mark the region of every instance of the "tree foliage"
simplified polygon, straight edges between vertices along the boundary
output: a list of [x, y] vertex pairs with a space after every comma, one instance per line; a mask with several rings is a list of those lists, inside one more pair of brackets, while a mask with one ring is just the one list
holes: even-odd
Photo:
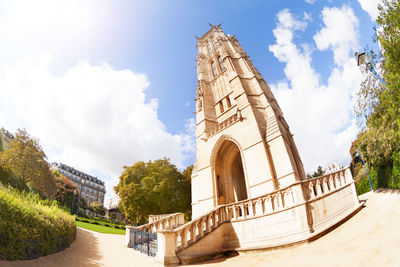
[[9, 148], [0, 153], [0, 164], [6, 171], [11, 171], [22, 179], [23, 183], [29, 183], [32, 187], [34, 189], [50, 197], [54, 195], [55, 191], [55, 181], [48, 164], [46, 161], [46, 155], [39, 144], [38, 140], [32, 137], [24, 130], [18, 129], [13, 140], [8, 144]]
[[148, 215], [155, 214], [167, 214], [177, 212], [190, 212], [191, 208], [190, 181], [191, 171], [190, 167], [182, 174], [168, 159], [164, 158], [159, 160], [146, 162], [139, 161], [130, 167], [124, 167], [125, 170], [120, 177], [119, 184], [114, 188], [121, 200], [119, 206], [127, 219], [133, 223], [138, 224], [144, 224], [148, 219]]
[[[370, 53], [373, 62], [379, 62], [378, 67], [383, 75], [386, 85], [381, 84], [369, 73], [361, 85], [361, 88], [358, 94], [358, 103], [356, 111], [361, 123], [365, 123], [365, 126], [358, 136], [357, 141], [357, 145], [367, 164], [371, 168], [372, 178], [374, 173], [380, 176], [386, 176], [385, 181], [381, 180], [377, 181], [377, 186], [391, 186], [400, 187], [400, 79], [400, 0], [384, 0], [379, 7], [379, 14], [377, 22], [376, 40], [380, 42], [381, 53]], [[359, 168], [361, 172], [363, 168]]]
[[318, 166], [317, 170], [313, 172], [315, 173], [311, 174], [307, 174], [307, 177], [308, 179], [321, 176], [325, 174], [327, 172], [321, 167], [323, 166]]
[[79, 189], [71, 180], [54, 170], [53, 172], [52, 172], [55, 177], [56, 192], [54, 198], [60, 203], [68, 209], [72, 209], [72, 204], [74, 201], [74, 206], [73, 210], [76, 211], [78, 203]]
[[89, 207], [91, 211], [98, 215], [104, 216], [106, 213], [106, 209], [103, 204], [104, 203], [98, 202], [93, 202], [89, 204]]

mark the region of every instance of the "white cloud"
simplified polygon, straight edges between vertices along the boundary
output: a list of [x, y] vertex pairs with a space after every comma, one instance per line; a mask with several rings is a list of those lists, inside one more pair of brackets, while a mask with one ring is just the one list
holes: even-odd
[[305, 0], [305, 2], [307, 2], [309, 4], [313, 4], [317, 1], [315, 0]]
[[[361, 75], [352, 56], [352, 49], [356, 48], [358, 33], [358, 21], [346, 5], [341, 8], [325, 8], [322, 13], [324, 26], [314, 37], [318, 49], [329, 49], [333, 51], [336, 65], [333, 69], [326, 84], [322, 83], [319, 75], [312, 66], [312, 50], [309, 44], [296, 44], [294, 38], [294, 31], [298, 29], [303, 30], [303, 27], [296, 27], [292, 25], [303, 25], [306, 21], [294, 21], [290, 23], [282, 23], [281, 16], [294, 18], [287, 9], [277, 14], [278, 23], [273, 32], [277, 42], [268, 48], [279, 61], [286, 64], [284, 70], [287, 80], [272, 84], [271, 87], [283, 111], [292, 131], [307, 171], [314, 171], [319, 164], [325, 166], [333, 162], [338, 162], [344, 165], [349, 163], [350, 156], [348, 151], [357, 131], [353, 118], [353, 97], [361, 81]], [[354, 34], [343, 33], [344, 37], [340, 37], [340, 43], [334, 40], [325, 40], [326, 35], [348, 30]], [[331, 24], [333, 17], [337, 17], [349, 23], [344, 30], [343, 23]]]
[[[10, 125], [17, 119], [22, 123], [17, 127], [26, 127], [31, 134], [39, 138], [41, 143], [51, 160], [64, 162], [84, 171], [97, 170], [107, 176], [112, 177], [112, 181], [107, 181], [108, 185], [115, 184], [117, 177], [121, 174], [123, 165], [130, 165], [140, 160], [151, 160], [168, 156], [177, 167], [182, 167], [186, 152], [194, 151], [192, 133], [172, 134], [168, 132], [165, 126], [158, 118], [158, 99], [146, 100], [145, 90], [150, 85], [146, 75], [134, 73], [129, 70], [116, 70], [106, 63], [94, 67], [86, 61], [80, 62], [60, 76], [55, 76], [50, 69], [52, 58], [51, 54], [46, 54], [37, 59], [31, 58], [13, 68], [6, 68], [4, 78], [0, 80], [0, 112], [3, 126]], [[187, 130], [191, 130], [193, 123], [189, 118]], [[109, 194], [113, 188], [107, 188]]]
[[280, 11], [277, 16], [278, 20], [278, 24], [283, 27], [298, 30], [303, 30], [306, 28], [307, 24], [305, 21], [302, 21], [295, 19], [288, 9], [284, 9]]
[[303, 15], [304, 20], [307, 21], [312, 21], [312, 14], [308, 12], [304, 12]]
[[[72, 53], [71, 49], [78, 44], [85, 44], [82, 40], [90, 40], [98, 31], [103, 25], [102, 18], [101, 5], [95, 6], [93, 0], [71, 0], [67, 1], [59, 0], [14, 0], [12, 1], [0, 1], [0, 34], [3, 40], [0, 44], [0, 56], [2, 63], [7, 62], [17, 63], [27, 56], [37, 54], [37, 52], [52, 51], [53, 55], [59, 53], [67, 57]], [[68, 49], [64, 49], [68, 44]]]
[[333, 8], [329, 8], [325, 7], [322, 11], [322, 18], [325, 25], [314, 37], [314, 39], [318, 49], [323, 50], [329, 49], [333, 50], [335, 63], [339, 65], [343, 65], [347, 61], [350, 48], [356, 49], [358, 46], [358, 20], [355, 16], [353, 10], [348, 6], [344, 5], [341, 9], [335, 7]]
[[372, 21], [376, 21], [377, 18], [379, 13], [378, 6], [378, 5], [382, 3], [382, 0], [358, 0], [363, 10], [367, 12], [371, 18]]

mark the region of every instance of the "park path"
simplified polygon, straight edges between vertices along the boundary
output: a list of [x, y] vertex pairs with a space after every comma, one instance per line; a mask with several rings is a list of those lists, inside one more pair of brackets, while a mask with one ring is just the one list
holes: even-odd
[[77, 227], [77, 235], [76, 239], [70, 247], [60, 252], [33, 260], [25, 261], [18, 261], [10, 262], [0, 261], [0, 267], [87, 267], [100, 266], [109, 267], [113, 266], [117, 267], [132, 266], [155, 266], [160, 267], [161, 265], [154, 262], [150, 262], [147, 257], [136, 252], [124, 246], [124, 235], [107, 234], [95, 232]]
[[[263, 251], [242, 253], [238, 256], [221, 258], [197, 264], [191, 266], [225, 266], [229, 267], [242, 266], [347, 266], [400, 266], [400, 190], [378, 190], [374, 193], [370, 192], [359, 197], [365, 202], [365, 207], [346, 222], [324, 236], [313, 242], [289, 247]], [[98, 233], [78, 228], [76, 241], [68, 248], [61, 252], [34, 260], [10, 262], [0, 261], [0, 267], [28, 267], [99, 266], [114, 266], [118, 267], [131, 266], [162, 266], [152, 261], [149, 261], [147, 257], [124, 247], [124, 236]]]

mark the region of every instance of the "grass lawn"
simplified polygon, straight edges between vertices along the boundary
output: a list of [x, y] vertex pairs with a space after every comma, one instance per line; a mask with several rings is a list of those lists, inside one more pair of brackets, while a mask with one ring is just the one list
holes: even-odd
[[113, 228], [100, 225], [97, 225], [79, 221], [76, 221], [76, 226], [79, 227], [94, 231], [102, 233], [117, 234], [123, 235], [125, 234], [125, 230]]

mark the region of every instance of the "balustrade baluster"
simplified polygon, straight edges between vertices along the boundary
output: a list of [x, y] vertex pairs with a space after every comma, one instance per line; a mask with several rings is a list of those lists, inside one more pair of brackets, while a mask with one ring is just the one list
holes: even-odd
[[196, 224], [193, 223], [190, 227], [191, 227], [191, 241], [194, 242], [197, 240], [196, 233]]
[[346, 181], [344, 171], [341, 171], [340, 174], [341, 180], [343, 181], [342, 184], [345, 185], [346, 183]]
[[245, 204], [241, 204], [240, 206], [241, 214], [243, 218], [246, 218], [247, 213], [246, 215], [246, 213]]
[[283, 195], [281, 192], [279, 192], [277, 197], [278, 197], [279, 204], [279, 208], [282, 209], [284, 208]]
[[321, 183], [319, 179], [318, 179], [316, 183], [316, 185], [317, 195], [320, 196], [323, 194], [321, 186]]
[[181, 242], [183, 247], [186, 247], [187, 243], [187, 232], [185, 228], [182, 232], [181, 230]]
[[206, 225], [206, 233], [209, 233], [211, 229], [210, 228], [210, 220], [209, 216], [206, 216], [206, 221], [205, 219]]
[[334, 190], [335, 188], [334, 180], [333, 175], [330, 175], [329, 178], [329, 182], [331, 190]]
[[239, 216], [238, 211], [238, 206], [234, 205], [233, 207], [232, 205], [232, 213], [233, 213], [232, 215], [235, 220], [238, 220]]
[[216, 221], [217, 223], [216, 216], [216, 212], [214, 211], [211, 216], [212, 222], [212, 227], [213, 229], [216, 228]]
[[249, 216], [247, 217], [252, 217], [254, 216], [254, 212], [253, 201], [249, 201], [247, 207], [248, 211], [247, 215]]
[[339, 175], [337, 174], [339, 173], [335, 173], [335, 176], [336, 188], [338, 188], [342, 186]]

